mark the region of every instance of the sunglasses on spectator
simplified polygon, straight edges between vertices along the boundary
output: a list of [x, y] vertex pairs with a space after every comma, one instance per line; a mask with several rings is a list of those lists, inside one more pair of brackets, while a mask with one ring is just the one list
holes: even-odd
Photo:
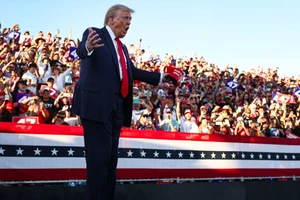
[[141, 117], [148, 117], [150, 115], [144, 115]]
[[65, 83], [65, 86], [71, 86], [73, 84], [71, 83]]
[[64, 116], [57, 116], [58, 119], [64, 119], [66, 117]]

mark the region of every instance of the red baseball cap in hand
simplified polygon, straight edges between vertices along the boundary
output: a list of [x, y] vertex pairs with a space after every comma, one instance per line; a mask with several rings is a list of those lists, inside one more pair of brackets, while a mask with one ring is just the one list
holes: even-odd
[[171, 81], [175, 87], [176, 86], [178, 85], [178, 82], [180, 82], [184, 75], [184, 73], [181, 69], [172, 67], [171, 66], [167, 66], [164, 68], [164, 72], [169, 74], [166, 77], [166, 81]]

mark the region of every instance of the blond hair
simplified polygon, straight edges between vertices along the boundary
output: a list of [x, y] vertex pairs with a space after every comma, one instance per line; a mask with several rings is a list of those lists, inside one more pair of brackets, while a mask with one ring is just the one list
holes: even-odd
[[104, 25], [108, 25], [109, 18], [114, 17], [116, 16], [116, 12], [120, 10], [122, 11], [131, 12], [129, 13], [134, 13], [134, 10], [124, 5], [118, 4], [115, 5], [109, 8], [105, 16]]

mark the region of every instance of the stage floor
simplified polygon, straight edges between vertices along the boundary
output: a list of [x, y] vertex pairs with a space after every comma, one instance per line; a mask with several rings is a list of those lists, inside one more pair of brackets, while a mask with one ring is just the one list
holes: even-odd
[[[196, 200], [287, 200], [300, 200], [300, 181], [246, 181], [244, 182], [230, 182], [214, 183], [204, 182], [176, 184], [167, 184], [163, 185], [151, 184], [129, 184], [117, 185], [116, 194], [116, 200]], [[0, 200], [80, 200], [84, 200], [84, 187], [66, 187], [54, 185], [49, 185], [47, 186], [21, 186], [0, 187]]]

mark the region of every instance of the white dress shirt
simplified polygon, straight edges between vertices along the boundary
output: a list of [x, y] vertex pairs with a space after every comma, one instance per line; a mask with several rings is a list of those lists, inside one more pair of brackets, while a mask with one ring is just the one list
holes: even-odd
[[[107, 29], [110, 36], [114, 45], [117, 56], [118, 63], [119, 67], [120, 76], [120, 80], [122, 80], [122, 68], [121, 64], [120, 57], [118, 49], [118, 44], [116, 40], [115, 41], [116, 37], [115, 35], [109, 26], [106, 26], [106, 30]], [[125, 55], [123, 55], [125, 59], [126, 66], [127, 68], [127, 60]], [[122, 50], [123, 54], [125, 53]]]
[[[118, 45], [116, 39], [115, 41], [116, 36], [115, 35], [109, 26], [105, 26], [105, 27], [107, 30], [111, 38], [114, 45], [117, 56], [119, 68], [120, 80], [122, 80], [122, 68], [120, 60], [120, 58], [118, 50]], [[88, 50], [87, 46], [87, 42], [86, 40], [85, 47], [87, 51], [88, 56], [91, 56], [94, 50], [90, 51]], [[160, 83], [161, 85], [163, 77], [163, 73], [161, 73], [159, 85]], [[126, 68], [127, 66], [127, 62], [125, 54], [124, 56], [126, 64]]]

